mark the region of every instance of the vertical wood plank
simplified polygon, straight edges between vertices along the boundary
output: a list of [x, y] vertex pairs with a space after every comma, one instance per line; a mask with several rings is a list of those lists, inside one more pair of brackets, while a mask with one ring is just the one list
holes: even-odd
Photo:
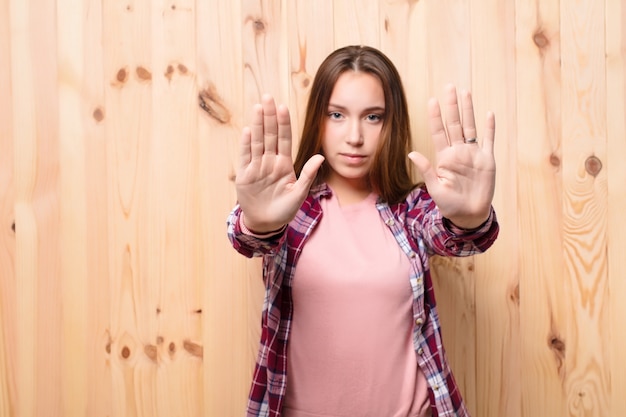
[[243, 26], [243, 36], [242, 40], [244, 67], [244, 105], [247, 109], [259, 102], [262, 94], [269, 93], [276, 99], [277, 103], [287, 103], [289, 91], [288, 57], [287, 52], [286, 19], [284, 1], [260, 0], [250, 0], [242, 2]]
[[11, 26], [10, 3], [5, 1], [0, 4], [0, 61], [6, 64], [0, 66], [0, 91], [6, 92], [0, 96], [0, 416], [15, 417], [14, 411], [16, 404], [16, 388], [15, 384], [17, 373], [14, 364], [16, 360], [16, 346], [15, 309], [16, 282], [15, 259], [14, 204], [15, 200], [13, 175], [14, 171], [13, 158], [14, 153], [13, 136], [13, 113], [11, 41]]
[[516, 1], [516, 58], [517, 74], [516, 92], [518, 141], [516, 151], [518, 162], [518, 192], [520, 311], [520, 335], [523, 369], [521, 380], [523, 416], [549, 415], [557, 417], [566, 415], [562, 384], [566, 374], [566, 299], [562, 297], [564, 282], [563, 276], [564, 270], [562, 232], [561, 123], [560, 85], [559, 2], [555, 1]]
[[607, 0], [606, 5], [606, 47], [607, 95], [606, 99], [607, 143], [606, 167], [608, 203], [607, 208], [607, 237], [609, 244], [607, 250], [610, 321], [608, 332], [603, 335], [610, 344], [610, 399], [610, 417], [626, 416], [626, 398], [623, 394], [626, 390], [626, 373], [621, 371], [626, 368], [626, 357], [623, 353], [626, 349], [626, 336], [623, 330], [623, 319], [626, 315], [626, 282], [624, 278], [625, 262], [623, 253], [626, 246], [626, 224], [623, 209], [626, 205], [626, 166], [623, 162], [623, 157], [626, 153], [626, 69], [626, 6], [621, 0]]
[[[430, 260], [441, 323], [442, 332], [448, 357], [456, 379], [470, 410], [476, 409], [476, 320], [474, 259], [459, 259], [434, 257]], [[449, 83], [455, 84], [458, 89], [471, 89], [472, 74], [471, 47], [467, 29], [471, 27], [469, 1], [446, 1], [426, 3], [427, 66], [429, 85], [428, 95], [441, 98], [444, 86]], [[424, 146], [426, 156], [434, 160], [435, 156], [432, 150], [432, 140], [428, 134], [428, 145]]]
[[151, 126], [149, 176], [146, 216], [141, 226], [144, 246], [148, 249], [144, 257], [140, 255], [140, 267], [144, 272], [141, 279], [152, 296], [161, 310], [158, 314], [148, 307], [148, 316], [158, 317], [157, 329], [150, 325], [140, 331], [139, 336], [145, 350], [157, 345], [157, 337], [161, 336], [167, 349], [167, 360], [157, 357], [152, 359], [152, 367], [161, 364], [156, 375], [157, 392], [154, 414], [160, 416], [177, 415], [187, 417], [201, 415], [203, 356], [200, 287], [197, 267], [200, 256], [195, 232], [199, 213], [197, 209], [198, 148], [197, 129], [196, 46], [196, 2], [191, 0], [153, 2], [151, 11], [152, 57], [150, 66], [153, 105]]
[[380, 5], [381, 1], [336, 0], [332, 1], [334, 8], [334, 14], [333, 18], [334, 32], [333, 31], [335, 49], [348, 45], [367, 45], [380, 48]]
[[108, 118], [105, 96], [105, 84], [108, 77], [104, 70], [103, 19], [103, 3], [98, 0], [86, 0], [84, 8], [83, 45], [83, 71], [84, 82], [82, 89], [82, 105], [81, 114], [83, 118], [85, 158], [85, 214], [86, 230], [85, 235], [86, 279], [86, 308], [85, 353], [87, 360], [86, 378], [87, 402], [86, 416], [101, 417], [113, 416], [112, 407], [111, 342], [111, 292], [109, 262], [109, 231], [108, 197], [111, 193], [109, 186], [107, 166], [107, 145], [105, 128]]
[[78, 33], [83, 33], [84, 2], [70, 2], [59, 0], [57, 4], [58, 48], [59, 128], [60, 150], [59, 160], [60, 170], [59, 182], [60, 214], [60, 246], [62, 253], [73, 255], [61, 257], [62, 313], [62, 346], [61, 359], [63, 371], [61, 384], [62, 406], [62, 415], [69, 417], [83, 416], [87, 408], [87, 368], [86, 341], [85, 337], [87, 329], [86, 252], [85, 157], [83, 116], [81, 99], [84, 83], [84, 48], [83, 37], [65, 29], [71, 27]]
[[234, 251], [226, 237], [226, 218], [236, 201], [234, 178], [238, 154], [238, 145], [245, 112], [243, 105], [243, 82], [242, 31], [244, 24], [240, 1], [220, 0], [211, 5], [207, 2], [197, 2], [198, 23], [197, 28], [198, 84], [201, 113], [198, 119], [200, 219], [203, 260], [200, 266], [202, 284], [202, 307], [206, 313], [203, 323], [204, 346], [206, 353], [204, 367], [204, 414], [217, 416], [244, 415], [258, 341], [262, 295], [262, 284], [258, 263], [251, 262]]
[[610, 328], [609, 319], [610, 306], [607, 258], [607, 182], [606, 169], [602, 169], [607, 157], [606, 106], [606, 77], [604, 28], [605, 22], [605, 3], [579, 1], [561, 3], [561, 47], [562, 101], [564, 220], [563, 238], [565, 262], [565, 290], [570, 300], [568, 315], [566, 368], [567, 376], [564, 387], [568, 412], [570, 416], [605, 416], [609, 414], [610, 372], [609, 341], [606, 336]]
[[[105, 129], [108, 182], [107, 187], [108, 236], [110, 281], [110, 342], [109, 346], [111, 369], [111, 415], [126, 417], [156, 415], [156, 371], [153, 360], [145, 353], [144, 347], [152, 330], [156, 330], [156, 315], [159, 308], [153, 286], [147, 280], [147, 270], [142, 269], [141, 256], [149, 255], [144, 239], [158, 239], [159, 229], [148, 231], [145, 225], [149, 173], [150, 143], [152, 132], [152, 103], [151, 62], [152, 56], [151, 9], [149, 1], [117, 1], [103, 3], [104, 72], [106, 81], [105, 104], [107, 119]], [[161, 265], [156, 257], [152, 263], [157, 269]]]
[[[57, 301], [60, 294], [58, 235], [58, 197], [57, 192], [58, 148], [56, 52], [48, 46], [56, 44], [55, 19], [48, 16], [55, 16], [54, 1], [38, 2], [36, 9], [31, 2], [10, 2], [11, 51], [13, 107], [13, 126], [20, 126], [19, 139], [14, 147], [15, 210], [16, 232], [16, 316], [22, 321], [17, 328], [16, 345], [17, 389], [18, 397], [15, 414], [31, 416], [39, 409], [45, 409], [49, 416], [56, 416], [60, 411], [61, 390], [58, 382], [60, 378], [60, 307]], [[45, 349], [39, 347], [45, 340]]]
[[32, 82], [32, 60], [30, 54], [29, 2], [14, 1], [9, 3], [10, 23], [11, 72], [13, 121], [13, 126], [21, 126], [19, 145], [13, 148], [15, 199], [14, 205], [16, 230], [15, 267], [15, 318], [21, 317], [21, 324], [15, 328], [15, 380], [17, 397], [15, 404], [14, 414], [26, 417], [34, 417], [37, 403], [36, 390], [36, 350], [37, 274], [38, 276], [37, 224], [32, 204], [35, 185], [37, 142], [35, 123], [35, 94]]
[[473, 411], [475, 415], [486, 417], [521, 417], [521, 370], [519, 293], [520, 289], [518, 249], [517, 210], [518, 205], [517, 184], [517, 162], [516, 153], [518, 137], [516, 114], [515, 21], [515, 3], [492, 0], [470, 3], [471, 31], [472, 85], [475, 114], [479, 137], [483, 137], [487, 110], [496, 114], [496, 132], [495, 155], [497, 168], [496, 190], [493, 203], [500, 226], [500, 233], [496, 242], [485, 255], [477, 256], [475, 262], [476, 290], [476, 400]]

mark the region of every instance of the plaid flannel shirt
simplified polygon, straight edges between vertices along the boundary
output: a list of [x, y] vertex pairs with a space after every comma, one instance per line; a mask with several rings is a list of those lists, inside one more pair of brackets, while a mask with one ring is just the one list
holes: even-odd
[[[427, 380], [433, 417], [468, 417], [469, 415], [445, 355], [429, 267], [430, 255], [455, 256], [467, 256], [483, 252], [490, 247], [498, 235], [499, 228], [493, 208], [488, 220], [479, 228], [469, 231], [457, 228], [453, 224], [442, 217], [429, 194], [423, 188], [417, 188], [402, 202], [391, 206], [379, 200], [376, 205], [381, 217], [410, 261], [411, 269], [409, 279], [413, 294], [413, 341], [418, 363]], [[228, 236], [234, 248], [246, 257], [263, 256], [263, 277], [266, 290], [262, 315], [262, 328], [259, 352], [251, 386], [247, 410], [247, 417], [280, 417], [287, 384], [287, 348], [293, 311], [291, 292], [292, 283], [298, 258], [308, 238], [322, 217], [320, 199], [329, 196], [332, 191], [324, 184], [313, 187], [294, 219], [282, 234], [266, 239], [262, 239], [242, 232], [239, 221], [241, 210], [237, 204], [227, 219]]]

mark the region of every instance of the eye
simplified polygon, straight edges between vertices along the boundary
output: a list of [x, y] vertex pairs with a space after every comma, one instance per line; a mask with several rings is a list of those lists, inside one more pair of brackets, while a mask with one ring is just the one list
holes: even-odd
[[376, 123], [382, 121], [383, 119], [383, 115], [379, 114], [370, 114], [366, 116], [366, 120], [370, 122]]
[[341, 113], [337, 112], [330, 112], [329, 111], [328, 116], [331, 120], [338, 120], [342, 118], [343, 116]]

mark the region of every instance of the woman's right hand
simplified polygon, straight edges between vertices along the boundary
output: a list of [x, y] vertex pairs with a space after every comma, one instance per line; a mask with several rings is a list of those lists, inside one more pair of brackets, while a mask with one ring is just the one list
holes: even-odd
[[277, 230], [292, 220], [308, 194], [309, 190], [324, 159], [322, 155], [314, 155], [304, 166], [299, 178], [296, 178], [293, 166], [291, 128], [289, 112], [285, 106], [276, 107], [274, 100], [270, 95], [263, 95], [261, 104], [254, 105], [251, 126], [244, 128], [241, 140], [240, 160], [235, 182], [238, 202], [244, 214], [244, 225], [254, 233], [262, 234]]

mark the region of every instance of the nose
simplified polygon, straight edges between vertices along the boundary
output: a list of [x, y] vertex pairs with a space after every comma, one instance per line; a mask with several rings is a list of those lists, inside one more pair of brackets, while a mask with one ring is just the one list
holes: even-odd
[[362, 132], [360, 120], [355, 120], [350, 123], [349, 130], [347, 133], [346, 142], [353, 146], [358, 146], [362, 145], [364, 141], [363, 136], [363, 132]]

